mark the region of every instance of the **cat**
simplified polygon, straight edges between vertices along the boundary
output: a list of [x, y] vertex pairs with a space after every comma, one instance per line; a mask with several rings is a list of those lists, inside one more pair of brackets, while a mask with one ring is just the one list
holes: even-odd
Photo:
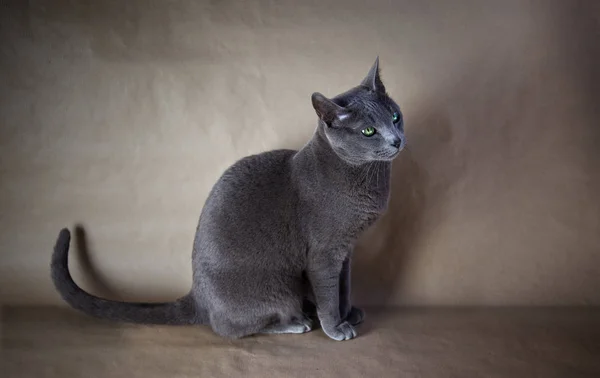
[[[209, 325], [217, 335], [233, 339], [264, 333], [304, 333], [312, 330], [315, 314], [325, 335], [335, 340], [347, 340], [358, 336], [355, 328], [365, 317], [364, 311], [351, 305], [350, 294], [351, 278], [350, 269], [353, 246], [359, 235], [385, 212], [389, 200], [391, 163], [405, 146], [403, 117], [399, 107], [388, 95], [381, 79], [378, 56], [362, 83], [331, 99], [315, 91], [310, 98], [319, 120], [313, 136], [301, 150], [275, 150], [242, 158], [227, 169], [212, 188], [201, 212], [193, 244], [193, 284], [189, 293], [176, 301], [167, 303], [131, 303], [106, 300], [87, 293], [72, 280], [67, 264], [71, 233], [65, 228], [61, 230], [55, 244], [51, 265], [51, 275], [56, 289], [70, 306], [90, 315], [117, 321], [148, 324]], [[310, 305], [316, 313], [311, 316]]]

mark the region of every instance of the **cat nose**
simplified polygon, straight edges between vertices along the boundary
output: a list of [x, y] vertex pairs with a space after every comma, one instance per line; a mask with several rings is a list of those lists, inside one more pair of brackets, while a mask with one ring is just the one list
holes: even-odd
[[400, 138], [396, 138], [392, 141], [391, 145], [396, 148], [399, 148], [401, 144], [401, 140]]

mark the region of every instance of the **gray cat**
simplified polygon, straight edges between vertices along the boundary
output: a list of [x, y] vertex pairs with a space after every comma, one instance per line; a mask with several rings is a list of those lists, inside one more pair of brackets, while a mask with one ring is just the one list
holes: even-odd
[[314, 137], [300, 150], [276, 150], [243, 158], [228, 168], [213, 187], [202, 210], [193, 245], [193, 286], [186, 296], [170, 303], [130, 303], [105, 300], [86, 293], [72, 279], [67, 266], [70, 232], [66, 229], [61, 230], [56, 243], [51, 264], [52, 280], [63, 299], [73, 307], [93, 316], [119, 321], [152, 324], [210, 324], [215, 333], [227, 338], [239, 338], [258, 333], [305, 333], [313, 328], [314, 307], [324, 333], [334, 340], [348, 340], [358, 335], [353, 327], [364, 320], [364, 312], [350, 304], [350, 264], [353, 245], [360, 234], [386, 210], [389, 198], [391, 162], [405, 146], [403, 118], [398, 105], [388, 96], [380, 78], [378, 58], [361, 84], [331, 99], [317, 93], [312, 94], [312, 104], [319, 118]]

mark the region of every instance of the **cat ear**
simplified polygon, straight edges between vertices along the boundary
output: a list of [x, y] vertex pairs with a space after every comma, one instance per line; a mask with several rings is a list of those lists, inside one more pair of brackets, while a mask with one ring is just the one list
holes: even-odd
[[316, 92], [311, 95], [312, 104], [319, 118], [325, 122], [330, 127], [334, 121], [341, 121], [349, 116], [349, 112], [345, 108], [338, 105], [320, 93]]
[[381, 80], [379, 70], [379, 58], [378, 55], [367, 76], [364, 79], [361, 84], [361, 85], [366, 87], [374, 91], [378, 92], [385, 93], [385, 88]]

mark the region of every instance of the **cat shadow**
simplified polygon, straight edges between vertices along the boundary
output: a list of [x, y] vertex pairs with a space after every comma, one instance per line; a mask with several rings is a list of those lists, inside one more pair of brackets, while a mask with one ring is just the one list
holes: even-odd
[[[26, 342], [35, 345], [34, 349], [44, 353], [55, 351], [58, 345], [62, 348], [78, 348], [92, 346], [114, 346], [116, 341], [122, 346], [128, 343], [127, 329], [136, 329], [136, 326], [118, 323], [92, 317], [64, 306], [52, 306], [37, 305], [33, 306], [1, 306], [3, 331], [0, 335], [0, 347], [9, 349], [22, 347]], [[48, 366], [53, 366], [51, 361]]]
[[[600, 150], [596, 147], [600, 141], [600, 122], [596, 122], [600, 115], [600, 63], [600, 45], [597, 38], [600, 34], [600, 24], [597, 20], [597, 16], [600, 6], [596, 3], [591, 2], [580, 4], [566, 2], [561, 4], [563, 14], [570, 16], [561, 19], [565, 24], [562, 29], [566, 31], [561, 37], [563, 56], [573, 56], [572, 61], [577, 63], [577, 68], [573, 70], [577, 73], [577, 81], [583, 95], [583, 107], [589, 120], [587, 128], [589, 137], [584, 149], [586, 156], [585, 162], [588, 177], [596, 178], [590, 180], [591, 193], [600, 193], [600, 180], [598, 166], [600, 162]], [[573, 20], [577, 20], [577, 25], [573, 25]], [[600, 203], [596, 204], [600, 209]], [[572, 43], [578, 41], [577, 45]]]
[[76, 224], [74, 230], [74, 239], [76, 248], [75, 248], [77, 256], [76, 260], [81, 272], [82, 279], [90, 290], [100, 297], [109, 299], [118, 300], [120, 297], [118, 291], [111, 287], [108, 283], [109, 281], [106, 276], [97, 269], [91, 257], [90, 248], [90, 242], [84, 227], [82, 224]]
[[[429, 159], [444, 159], [443, 154], [439, 153], [441, 146], [451, 139], [451, 128], [447, 117], [442, 113], [429, 110], [423, 117], [417, 115], [414, 121], [407, 120], [407, 147], [394, 162], [392, 166], [391, 193], [388, 209], [379, 221], [359, 239], [353, 255], [352, 276], [353, 302], [360, 306], [379, 307], [392, 307], [404, 301], [402, 295], [405, 288], [414, 250], [423, 233], [422, 226], [425, 208], [443, 212], [443, 203], [439, 201], [438, 185], [431, 185], [429, 174], [422, 166], [418, 158], [425, 156]], [[418, 146], [418, 155], [411, 146]], [[427, 136], [422, 130], [427, 130]]]

